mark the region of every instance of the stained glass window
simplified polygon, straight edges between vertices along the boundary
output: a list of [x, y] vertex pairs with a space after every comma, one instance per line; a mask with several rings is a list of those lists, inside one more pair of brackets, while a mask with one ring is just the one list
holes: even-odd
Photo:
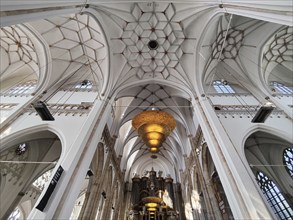
[[271, 179], [262, 172], [258, 172], [257, 175], [257, 180], [260, 187], [265, 196], [266, 196], [267, 200], [274, 211], [274, 212], [279, 219], [283, 220], [292, 219], [293, 215], [293, 211], [292, 209], [287, 202], [282, 194], [279, 189]]
[[283, 160], [286, 168], [291, 177], [293, 177], [293, 148], [286, 148], [284, 151], [283, 156]]
[[285, 86], [284, 84], [277, 82], [271, 82], [271, 85], [278, 91], [283, 94], [293, 94], [293, 89], [288, 87], [289, 86]]
[[224, 81], [217, 80], [213, 82], [213, 86], [217, 93], [235, 93], [235, 92], [231, 86], [226, 83], [228, 82]]

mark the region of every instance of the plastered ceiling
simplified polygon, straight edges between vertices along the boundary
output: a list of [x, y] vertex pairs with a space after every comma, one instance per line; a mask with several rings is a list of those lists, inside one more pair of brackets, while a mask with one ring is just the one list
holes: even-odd
[[[190, 153], [191, 147], [188, 137], [195, 134], [198, 123], [190, 105], [197, 96], [205, 92], [205, 87], [215, 78], [229, 78], [231, 83], [246, 85], [263, 82], [255, 80], [255, 76], [263, 74], [264, 81], [270, 77], [264, 75], [265, 70], [260, 68], [262, 61], [268, 67], [272, 61], [289, 69], [288, 62], [292, 61], [292, 28], [262, 21], [224, 14], [218, 5], [198, 2], [177, 2], [176, 3], [160, 2], [145, 2], [101, 3], [93, 4], [81, 14], [53, 17], [1, 29], [1, 81], [19, 77], [19, 68], [25, 69], [26, 73], [34, 74], [34, 78], [42, 79], [43, 90], [70, 78], [68, 84], [86, 79], [94, 83], [101, 99], [112, 99], [115, 116], [111, 130], [117, 137], [115, 148], [117, 156], [121, 156], [121, 169], [127, 172], [126, 178], [131, 178], [134, 173], [143, 174], [144, 170], [153, 166], [176, 179], [185, 166], [184, 158]], [[137, 113], [154, 107], [166, 111], [173, 115], [177, 122], [177, 127], [163, 145], [157, 159], [153, 160], [146, 147], [131, 127], [131, 120]], [[159, 45], [154, 49], [149, 47], [149, 42], [153, 40]], [[256, 57], [250, 57], [251, 52]], [[289, 45], [278, 47], [282, 44]]]

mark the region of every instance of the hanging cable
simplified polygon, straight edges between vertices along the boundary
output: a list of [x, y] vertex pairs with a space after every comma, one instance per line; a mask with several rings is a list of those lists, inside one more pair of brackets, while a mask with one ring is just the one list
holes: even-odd
[[218, 64], [220, 60], [223, 52], [223, 50], [225, 46], [228, 34], [230, 27], [231, 21], [233, 16], [231, 13], [229, 20], [229, 22], [228, 22], [226, 31], [223, 42], [220, 52], [218, 59], [217, 58]]
[[[223, 42], [217, 62], [219, 63], [223, 53], [224, 48], [226, 43], [229, 30], [232, 18], [232, 15], [230, 15], [230, 18], [228, 23], [226, 32], [224, 38]], [[248, 105], [244, 99], [236, 92], [235, 91], [236, 95], [234, 95], [234, 96], [241, 105], [247, 112], [252, 118], [253, 116], [250, 111]], [[241, 82], [232, 74], [228, 71], [226, 67], [223, 64], [223, 68], [227, 71], [229, 75], [233, 77], [242, 88], [245, 88]], [[223, 81], [225, 78], [221, 73], [217, 71], [218, 74], [222, 75]], [[255, 109], [256, 110], [261, 106], [261, 102]], [[212, 84], [210, 84], [209, 89], [211, 85]]]
[[84, 9], [89, 7], [88, 2], [88, 0], [85, 0], [85, 1], [82, 7], [81, 8], [81, 9], [79, 13], [79, 14], [83, 14], [82, 13]]
[[[75, 17], [77, 21], [79, 31], [77, 32], [81, 42], [81, 46], [83, 50], [85, 56], [88, 61], [89, 67], [91, 71], [91, 73], [93, 77], [94, 82], [97, 87], [98, 95], [99, 96], [98, 86], [98, 82], [95, 81], [95, 73], [94, 75], [95, 71], [92, 68], [90, 59], [84, 44], [84, 40], [81, 32], [80, 22], [78, 22], [78, 19], [76, 14]], [[99, 68], [99, 66], [98, 62], [96, 62], [97, 66], [97, 68], [95, 70], [98, 68]], [[88, 23], [87, 25], [89, 25]]]
[[209, 84], [207, 91], [209, 92], [211, 87], [214, 82], [214, 79], [216, 74], [215, 72], [212, 76], [212, 78]]
[[[38, 74], [38, 73], [41, 69], [46, 68], [53, 62], [53, 58], [50, 62], [46, 62], [46, 64], [42, 66], [37, 66], [40, 67], [36, 70], [31, 71], [33, 72], [27, 73], [29, 74], [22, 79], [18, 81], [13, 85], [16, 86], [22, 82], [24, 82], [24, 80], [33, 74]], [[11, 75], [15, 73], [25, 66], [28, 65], [25, 61], [24, 63], [17, 68], [15, 69], [10, 73], [8, 74], [12, 74]], [[65, 52], [54, 58], [55, 59], [59, 58], [64, 56], [68, 51]], [[10, 90], [11, 87], [9, 88], [2, 93], [5, 93]], [[69, 18], [64, 22], [70, 21], [70, 18]], [[27, 35], [26, 36], [29, 38]], [[20, 61], [22, 61], [21, 59]]]
[[[90, 69], [90, 73], [88, 73], [93, 75], [93, 79], [97, 87], [97, 82], [95, 82], [95, 76], [93, 73], [98, 67], [99, 69], [99, 64], [97, 64], [97, 66], [95, 70], [94, 71], [91, 65], [91, 62], [87, 53], [87, 51], [85, 47], [83, 41], [84, 43], [83, 37], [81, 33], [81, 29], [79, 20], [78, 19], [77, 15], [75, 15], [75, 19], [79, 29], [77, 32], [77, 33], [79, 37], [83, 52], [86, 58], [86, 61], [80, 66], [78, 70], [74, 71], [74, 73], [70, 76], [56, 89], [54, 93], [53, 93], [44, 100], [46, 101], [52, 98], [59, 90], [61, 88], [67, 83], [69, 79], [73, 77], [84, 65], [88, 64]], [[64, 98], [67, 93], [65, 93], [57, 100], [56, 104]], [[54, 114], [58, 114], [57, 113], [62, 106], [61, 105], [57, 107], [57, 109]], [[63, 102], [65, 103], [72, 97], [73, 93]], [[81, 74], [78, 80], [86, 76]], [[71, 86], [73, 87], [77, 86], [75, 85]], [[89, 24], [84, 24], [87, 25]]]
[[68, 81], [72, 77], [85, 65], [87, 61], [84, 63], [76, 70], [65, 80], [64, 81], [57, 89], [44, 100], [46, 102], [50, 99], [55, 95], [57, 94], [55, 93], [59, 92], [59, 89], [63, 87]]
[[[64, 102], [57, 107], [56, 111], [55, 112], [54, 114], [55, 116], [62, 107], [62, 105], [63, 103], [63, 105], [67, 103], [67, 101], [71, 98], [74, 93], [75, 92], [71, 92], [71, 95], [68, 96], [66, 100], [64, 100]], [[70, 93], [70, 89], [64, 93], [57, 101], [55, 104], [59, 104], [57, 103], [62, 100], [69, 91]], [[82, 64], [81, 66], [78, 70], [77, 69], [71, 77], [68, 77], [66, 81], [68, 81], [74, 74], [75, 76], [75, 73], [79, 72], [79, 71], [83, 66]], [[78, 80], [79, 83], [80, 79], [84, 77], [82, 74], [81, 74]], [[58, 89], [55, 92], [55, 94], [60, 91]], [[73, 88], [77, 85], [73, 84], [72, 87]], [[66, 83], [64, 83], [59, 87], [60, 88]]]
[[[248, 103], [246, 103], [246, 102], [236, 91], [235, 89], [235, 96], [234, 96], [237, 100], [243, 107], [252, 118], [253, 116], [250, 112], [249, 110]], [[245, 88], [245, 86], [232, 74], [230, 72], [223, 64], [223, 68], [226, 70], [230, 77], [231, 75], [242, 88]], [[257, 105], [259, 106], [256, 106], [255, 110], [257, 110], [257, 108], [261, 105]]]

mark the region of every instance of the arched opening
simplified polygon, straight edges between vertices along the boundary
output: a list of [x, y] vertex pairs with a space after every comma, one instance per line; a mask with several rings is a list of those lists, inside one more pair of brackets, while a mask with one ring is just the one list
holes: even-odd
[[277, 136], [261, 131], [257, 131], [248, 137], [245, 143], [245, 153], [247, 160], [256, 179], [256, 181], [260, 188], [260, 193], [263, 194], [263, 198], [268, 207], [271, 207], [271, 211], [274, 213], [276, 218], [281, 219], [288, 219], [293, 217], [293, 213], [292, 209], [293, 205], [292, 178], [286, 168], [288, 164], [288, 162], [290, 167], [292, 162], [293, 161], [284, 156], [286, 149], [292, 149], [292, 144], [285, 140]]
[[1, 219], [6, 219], [13, 212], [18, 209], [20, 209], [24, 219], [26, 218], [34, 205], [45, 186], [47, 181], [51, 180], [48, 170], [52, 170], [55, 166], [61, 154], [62, 149], [59, 137], [55, 134], [49, 131], [40, 131], [24, 135], [7, 142], [2, 147], [3, 150], [0, 153], [0, 157], [1, 177], [5, 177], [0, 179], [2, 188], [0, 194], [2, 198], [7, 198], [5, 204], [1, 205]]

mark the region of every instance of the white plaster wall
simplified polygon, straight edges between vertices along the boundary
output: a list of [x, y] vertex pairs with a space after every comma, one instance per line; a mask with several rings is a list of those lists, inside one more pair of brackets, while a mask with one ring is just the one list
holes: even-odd
[[0, 96], [1, 103], [18, 104], [18, 105], [13, 107], [12, 109], [6, 110], [0, 110], [0, 123], [1, 123], [6, 120], [9, 116], [13, 115], [16, 111], [20, 109], [31, 99], [32, 99], [32, 96]]
[[[259, 131], [269, 131], [278, 136], [282, 139], [286, 140], [291, 143], [293, 143], [293, 130], [292, 121], [284, 115], [274, 115], [270, 117], [263, 123], [251, 123], [251, 118], [246, 118], [248, 117], [243, 115], [241, 119], [239, 115], [233, 116], [224, 116], [219, 116], [220, 121], [228, 135], [240, 159], [239, 163], [244, 165], [245, 169], [241, 170], [236, 163], [234, 165], [237, 169], [240, 175], [244, 175], [248, 170], [251, 179], [255, 179], [255, 175], [254, 175], [244, 151], [244, 145], [246, 140], [248, 136], [254, 132]], [[267, 164], [283, 164], [279, 161], [273, 160], [269, 162], [263, 160], [262, 163]], [[259, 192], [262, 197], [261, 191], [255, 180], [255, 186]], [[286, 174], [285, 176], [282, 176], [283, 181], [287, 181], [288, 178]], [[261, 161], [255, 161], [255, 164], [261, 164]], [[271, 151], [273, 149], [267, 149], [267, 151]], [[276, 170], [280, 171], [280, 168], [276, 168]], [[250, 198], [255, 198], [252, 194]], [[277, 181], [280, 177], [276, 177]], [[258, 204], [257, 200], [255, 204]], [[282, 171], [283, 175], [285, 173]]]
[[279, 100], [278, 101], [284, 105], [291, 105], [292, 107], [293, 103], [293, 96], [291, 95], [285, 96], [287, 95], [280, 95], [282, 96], [277, 96], [273, 99]]
[[70, 146], [73, 144], [81, 129], [84, 122], [87, 117], [86, 115], [80, 116], [74, 116], [61, 114], [60, 116], [54, 114], [55, 121], [42, 121], [39, 115], [35, 113], [29, 114], [30, 113], [25, 113], [16, 120], [6, 131], [2, 133], [0, 137], [4, 139], [10, 135], [17, 133], [23, 130], [26, 130], [32, 128], [38, 128], [43, 130], [47, 129], [52, 131], [60, 135], [61, 140], [62, 144], [62, 153], [68, 152], [70, 150]]
[[274, 131], [274, 134], [290, 142], [293, 142], [293, 130], [292, 121], [284, 115], [273, 115], [268, 118], [264, 123], [252, 123], [251, 120], [253, 118], [246, 118], [248, 117], [243, 115], [241, 119], [239, 115], [235, 115], [234, 118], [231, 115], [227, 116], [219, 116], [220, 121], [228, 135], [234, 146], [243, 159], [245, 159], [244, 150], [244, 144], [247, 138], [252, 132], [260, 130], [261, 131], [267, 130]]
[[209, 96], [210, 99], [214, 105], [258, 105], [260, 104], [258, 100], [253, 97], [253, 96], [248, 94], [246, 95], [236, 95], [238, 94], [233, 95], [229, 94], [231, 95], [219, 95]]
[[91, 92], [83, 91], [84, 92], [78, 91], [58, 91], [51, 99], [47, 101], [47, 103], [52, 104], [80, 104], [83, 102], [94, 102], [99, 93], [95, 92]]

